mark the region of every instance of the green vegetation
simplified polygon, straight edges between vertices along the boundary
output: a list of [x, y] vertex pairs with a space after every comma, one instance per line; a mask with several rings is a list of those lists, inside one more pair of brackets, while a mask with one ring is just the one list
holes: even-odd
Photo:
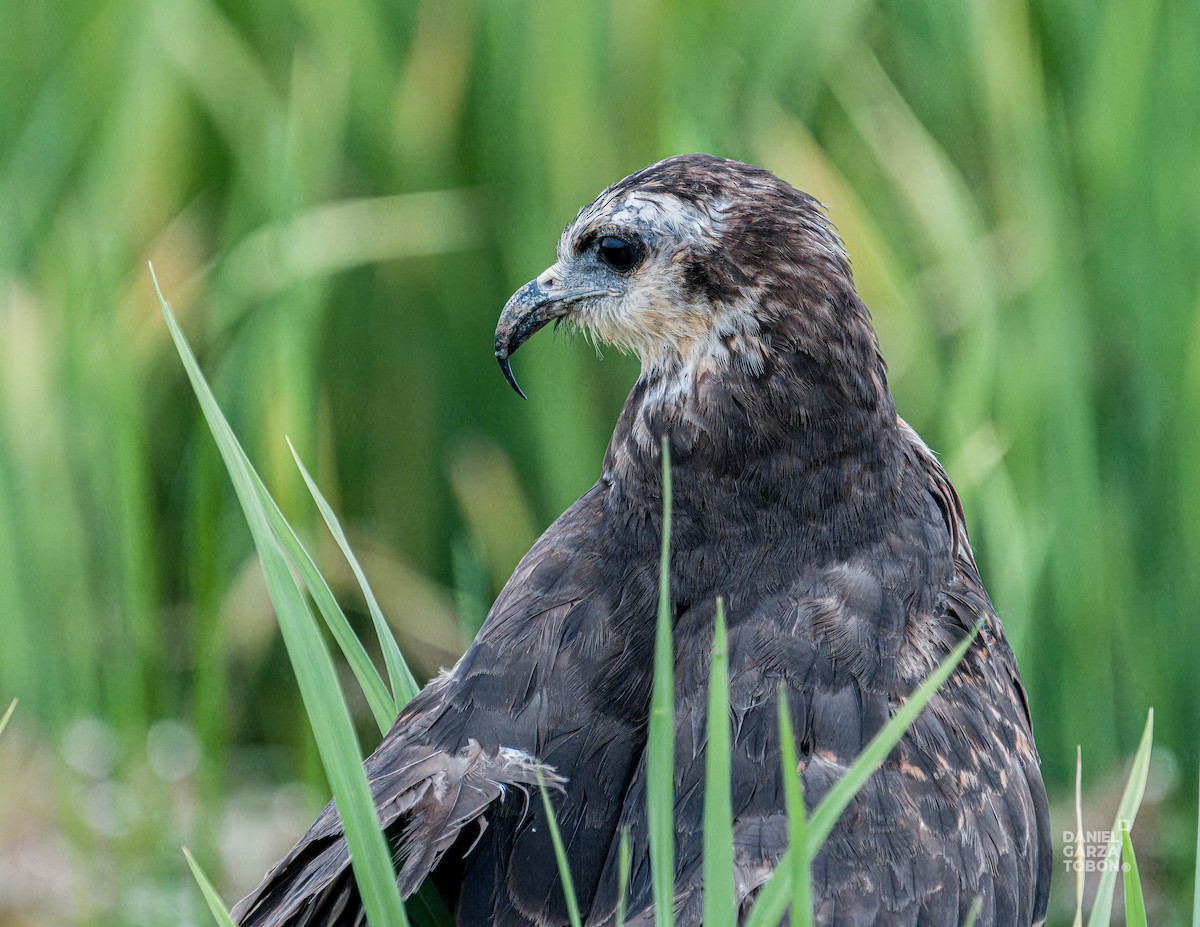
[[[172, 314], [162, 302], [167, 323], [234, 484], [254, 540], [272, 602], [320, 752], [322, 763], [335, 795], [363, 904], [371, 923], [407, 927], [408, 922], [398, 889], [391, 854], [379, 825], [371, 792], [361, 761], [362, 753], [336, 675], [335, 666], [304, 596], [304, 588], [293, 579], [291, 569], [309, 559], [286, 524], [274, 525], [268, 513], [276, 510], [274, 502], [261, 483], [224, 418]], [[328, 627], [348, 657], [366, 656], [335, 601], [326, 617]], [[364, 693], [383, 687], [382, 681], [367, 660], [365, 667], [354, 665]], [[323, 579], [318, 576], [316, 582], [305, 583], [317, 602], [333, 599]], [[397, 704], [384, 688], [388, 714], [379, 720], [382, 734], [397, 716]], [[408, 673], [400, 656], [403, 675]]]
[[[1109, 835], [1104, 857], [1107, 865], [1101, 875], [1099, 889], [1088, 920], [1088, 927], [1104, 927], [1109, 923], [1112, 899], [1120, 862], [1123, 858], [1135, 867], [1132, 861], [1132, 847], [1122, 850], [1128, 843], [1128, 833], [1134, 823], [1144, 795], [1149, 768], [1153, 738], [1153, 710], [1148, 717], [1140, 746], [1135, 756]], [[1129, 907], [1135, 900], [1129, 896], [1129, 878], [1127, 873], [1124, 883], [1126, 890], [1126, 913], [1128, 918]], [[1140, 884], [1135, 871], [1133, 880]], [[1136, 900], [1141, 901], [1140, 890]]]
[[1144, 901], [1136, 859], [1128, 829], [1122, 825], [1121, 832], [1124, 888], [1125, 892], [1125, 923], [1131, 927], [1146, 927], [1147, 921]]
[[183, 853], [190, 869], [197, 882], [214, 919], [220, 927], [235, 927], [234, 923], [217, 891], [188, 850], [184, 848]]
[[[732, 923], [736, 912], [734, 872], [733, 825], [730, 746], [732, 721], [730, 717], [727, 638], [724, 601], [717, 598], [709, 689], [703, 829], [704, 850], [703, 871], [703, 919], [706, 924]], [[786, 700], [780, 696], [782, 731], [787, 711]], [[799, 769], [798, 764], [792, 763], [790, 769]], [[788, 765], [785, 751], [785, 770]]]
[[550, 831], [567, 907], [570, 927], [582, 927], [582, 921], [568, 860], [549, 794], [543, 779], [541, 768], [536, 770], [540, 793], [547, 816], [547, 823]]
[[663, 509], [658, 602], [652, 687], [647, 735], [647, 823], [652, 885], [657, 927], [674, 927], [674, 899], [675, 823], [674, 819], [675, 697], [672, 614], [670, 603], [670, 548], [672, 517], [672, 476], [668, 436], [663, 436], [661, 448], [663, 465], [662, 480]]
[[[374, 610], [321, 526], [284, 438], [288, 435], [328, 494], [419, 680], [453, 660], [535, 533], [591, 484], [635, 364], [544, 333], [516, 359], [530, 402], [511, 396], [491, 359], [491, 329], [508, 294], [551, 262], [556, 231], [605, 184], [664, 155], [698, 148], [763, 164], [829, 204], [878, 325], [900, 410], [941, 455], [964, 501], [983, 573], [1024, 671], [1047, 780], [1068, 831], [1073, 747], [1082, 742], [1090, 773], [1087, 806], [1110, 815], [1148, 706], [1156, 707], [1157, 742], [1136, 839], [1150, 922], [1187, 924], [1193, 875], [1196, 759], [1200, 506], [1200, 122], [1200, 5], [1185, 0], [888, 4], [610, 2], [240, 3], [185, 0], [49, 5], [0, 0], [0, 616], [0, 704], [22, 701], [0, 744], [5, 792], [0, 828], [18, 811], [68, 849], [52, 857], [71, 883], [22, 902], [21, 923], [125, 924], [207, 917], [177, 848], [190, 845], [227, 899], [246, 889], [329, 795], [236, 497], [181, 375], [144, 267], [152, 259], [227, 415], [372, 658]], [[380, 694], [347, 697], [362, 742], [371, 742], [385, 704]], [[1051, 922], [1071, 920], [1074, 884], [1059, 866]], [[252, 856], [242, 820], [274, 844]], [[274, 788], [302, 776], [303, 794]]]

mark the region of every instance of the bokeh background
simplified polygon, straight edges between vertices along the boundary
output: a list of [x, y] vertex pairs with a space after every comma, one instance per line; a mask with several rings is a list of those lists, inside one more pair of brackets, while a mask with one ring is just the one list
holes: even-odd
[[[419, 676], [454, 660], [533, 537], [590, 485], [637, 365], [565, 337], [538, 336], [515, 361], [529, 403], [508, 391], [491, 355], [494, 322], [508, 294], [550, 263], [559, 229], [606, 184], [663, 156], [696, 149], [760, 163], [829, 204], [877, 323], [900, 411], [941, 455], [964, 500], [982, 569], [1024, 670], [1046, 777], [1062, 828], [1068, 825], [1078, 743], [1090, 824], [1108, 827], [1125, 762], [1153, 705], [1157, 744], [1147, 802], [1134, 833], [1156, 923], [1182, 923], [1190, 906], [1200, 708], [1200, 8], [1193, 0], [982, 0], [692, 2], [665, 0], [345, 0], [112, 0], [67, 4], [0, 0], [0, 701], [22, 700], [0, 743], [0, 925], [209, 923], [178, 848], [189, 845], [232, 902], [303, 829], [327, 793], [242, 517], [159, 315], [146, 264], [153, 263], [231, 421], [266, 480], [357, 613], [361, 605], [288, 456], [289, 435], [339, 512]], [[1058, 864], [1053, 922], [1063, 922], [1073, 887]]]

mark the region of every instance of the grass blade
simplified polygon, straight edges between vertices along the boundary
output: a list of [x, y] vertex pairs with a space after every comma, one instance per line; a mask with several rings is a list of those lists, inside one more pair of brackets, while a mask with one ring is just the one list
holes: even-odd
[[791, 922], [792, 927], [811, 927], [813, 920], [810, 859], [806, 851], [807, 813], [803, 795], [803, 784], [799, 771], [798, 758], [785, 688], [780, 685], [778, 711], [782, 769], [788, 824], [790, 848], [797, 848], [802, 851], [791, 854], [792, 875]]
[[17, 704], [17, 699], [14, 698], [2, 717], [0, 717], [0, 734], [2, 734], [14, 712]]
[[662, 442], [662, 489], [663, 503], [659, 603], [657, 619], [653, 687], [648, 731], [647, 804], [651, 874], [657, 927], [674, 927], [674, 698], [672, 624], [670, 589], [671, 476], [668, 441], [665, 436]]
[[454, 917], [433, 884], [428, 880], [420, 886], [416, 892], [405, 901], [405, 909], [412, 927], [455, 927]]
[[[304, 546], [251, 467], [253, 479], [262, 499], [266, 518], [286, 556], [307, 587], [330, 632], [345, 657], [363, 692], [381, 733], [386, 733], [398, 713], [398, 707], [359, 639], [352, 629], [332, 591]], [[243, 454], [242, 459], [249, 468], [248, 461]]]
[[1200, 927], [1200, 821], [1198, 821], [1195, 857], [1194, 891], [1193, 895], [1192, 927]]
[[1081, 745], [1077, 745], [1077, 754], [1075, 796], [1076, 829], [1075, 838], [1075, 885], [1076, 907], [1073, 923], [1073, 927], [1082, 927], [1083, 921], [1083, 905], [1085, 882], [1083, 827], [1082, 798], [1082, 768]]
[[549, 829], [568, 911], [568, 916], [571, 927], [582, 927], [582, 921], [565, 848], [546, 786], [544, 782], [540, 766], [536, 766], [535, 771], [539, 788], [547, 817], [547, 825]]
[[1115, 889], [1122, 829], [1132, 827], [1143, 796], [1148, 776], [1153, 737], [1153, 709], [1150, 709], [1142, 738], [1134, 758], [1128, 779], [1120, 801], [1106, 850], [1104, 868], [1094, 904], [1088, 920], [1088, 927], [1106, 927], [1110, 923], [1112, 901]]
[[182, 851], [189, 867], [214, 918], [219, 927], [236, 927], [234, 922], [219, 895], [205, 874], [188, 849], [184, 847]]
[[732, 822], [729, 690], [727, 642], [724, 601], [719, 597], [716, 602], [716, 611], [709, 690], [703, 833], [704, 856], [703, 893], [703, 922], [707, 924], [731, 924], [735, 922], [736, 904], [733, 873], [733, 831]]
[[352, 550], [336, 515], [319, 489], [289, 439], [288, 445], [304, 480], [327, 526], [355, 575], [368, 606], [388, 671], [391, 688], [397, 708], [407, 704], [419, 689], [368, 582], [364, 572]]
[[1128, 828], [1123, 826], [1121, 832], [1123, 881], [1125, 893], [1125, 927], [1148, 927], [1144, 900], [1138, 867]]
[[228, 470], [249, 525], [286, 646], [344, 828], [356, 880], [368, 918], [372, 923], [407, 926], [408, 922], [398, 890], [391, 855], [379, 825], [350, 716], [329, 653], [268, 519], [266, 494], [221, 411], [182, 332], [176, 322], [151, 270], [158, 298], [171, 335]]
[[[843, 777], [829, 792], [814, 811], [807, 826], [805, 853], [809, 860], [814, 857], [850, 801], [891, 751], [928, 702], [965, 656], [978, 631], [978, 623], [930, 675], [868, 744]], [[791, 855], [797, 851], [793, 847], [780, 861], [773, 875], [763, 887], [745, 927], [765, 927], [777, 924], [788, 906], [792, 890], [792, 874], [796, 864]]]
[[972, 904], [967, 917], [962, 926], [963, 927], [974, 927], [978, 919], [982, 906], [982, 897], [976, 897]]
[[618, 853], [618, 899], [614, 923], [615, 927], [624, 927], [627, 903], [627, 892], [630, 873], [632, 852], [629, 828], [624, 826], [621, 831]]

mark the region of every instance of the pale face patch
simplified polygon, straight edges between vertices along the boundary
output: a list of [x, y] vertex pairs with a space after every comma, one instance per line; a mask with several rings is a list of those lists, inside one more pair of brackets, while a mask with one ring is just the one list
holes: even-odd
[[[549, 280], [571, 288], [587, 285], [606, 285], [608, 293], [580, 301], [566, 321], [593, 339], [636, 354], [642, 362], [643, 376], [671, 372], [671, 392], [687, 391], [700, 373], [739, 363], [756, 372], [762, 370], [763, 352], [756, 338], [760, 327], [748, 301], [718, 305], [686, 284], [687, 260], [697, 246], [714, 247], [725, 231], [724, 202], [701, 205], [671, 194], [638, 190], [602, 195], [565, 230], [558, 246], [558, 261], [538, 279], [544, 284]], [[617, 236], [636, 241], [644, 252], [640, 264], [626, 275], [604, 266], [595, 253], [594, 242], [606, 236]]]

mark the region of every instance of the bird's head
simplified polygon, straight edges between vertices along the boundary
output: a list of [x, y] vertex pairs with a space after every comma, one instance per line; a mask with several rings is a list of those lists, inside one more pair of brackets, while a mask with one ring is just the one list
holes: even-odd
[[704, 372], [734, 369], [760, 375], [769, 357], [810, 341], [818, 354], [822, 342], [843, 341], [847, 326], [863, 328], [872, 345], [875, 338], [854, 290], [845, 250], [816, 201], [761, 168], [695, 153], [674, 157], [639, 171], [612, 186], [582, 210], [560, 237], [556, 262], [514, 294], [505, 307], [496, 332], [496, 355], [510, 384], [521, 394], [508, 363], [512, 353], [546, 323], [563, 321], [600, 341], [638, 354], [645, 375], [680, 373], [689, 381]]

